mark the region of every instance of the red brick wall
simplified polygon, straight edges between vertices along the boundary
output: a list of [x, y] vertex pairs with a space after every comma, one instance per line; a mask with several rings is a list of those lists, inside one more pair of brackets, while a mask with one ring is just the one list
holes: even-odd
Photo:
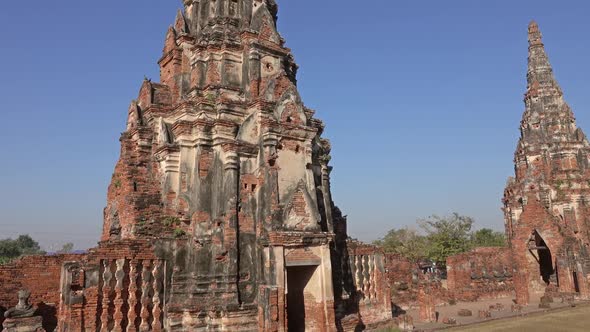
[[411, 284], [413, 275], [417, 269], [416, 264], [411, 263], [410, 261], [397, 254], [386, 254], [386, 263], [387, 277], [391, 284], [396, 283], [404, 283]]
[[397, 254], [386, 254], [386, 267], [387, 279], [392, 290], [392, 298], [393, 304], [399, 307], [408, 307], [414, 305], [416, 305], [418, 297], [418, 280], [413, 280], [414, 275], [418, 276], [419, 272], [416, 264]]
[[[156, 259], [151, 241], [147, 240], [123, 240], [119, 241], [101, 242], [98, 247], [91, 249], [89, 253], [85, 256], [79, 256], [77, 261], [81, 263], [81, 270], [92, 266], [99, 267], [101, 260], [110, 260], [123, 259], [140, 261], [144, 260], [148, 261]], [[84, 329], [95, 330], [95, 323], [101, 318], [99, 307], [102, 303], [99, 303], [99, 292], [101, 285], [94, 285], [96, 286], [84, 287], [84, 303], [79, 303], [71, 305], [62, 305], [59, 315], [60, 330], [65, 329], [75, 331], [79, 331]], [[80, 277], [84, 279], [85, 275]], [[142, 273], [138, 271], [135, 273]]]
[[26, 289], [31, 291], [31, 303], [36, 304], [43, 302], [49, 304], [59, 304], [59, 290], [62, 264], [66, 261], [73, 261], [80, 260], [83, 255], [57, 255], [55, 256], [28, 256], [6, 265], [0, 266], [0, 306], [8, 308], [12, 307], [18, 303], [17, 292], [22, 289]]
[[[381, 323], [388, 322], [392, 318], [391, 301], [391, 289], [387, 278], [386, 259], [383, 250], [378, 247], [354, 241], [348, 241], [348, 253], [352, 260], [357, 262], [355, 269], [352, 273], [357, 275], [359, 269], [362, 274], [369, 274], [372, 281], [368, 294], [367, 289], [358, 284], [356, 285], [359, 298], [358, 309], [363, 322], [370, 329], [377, 328]], [[360, 256], [364, 257], [364, 264], [359, 265], [359, 260], [356, 258]], [[367, 262], [373, 260], [373, 268]], [[368, 265], [370, 270], [365, 270]]]
[[456, 299], [466, 301], [475, 301], [481, 299], [497, 298], [511, 296], [514, 291], [512, 260], [509, 248], [477, 248], [469, 252], [447, 258], [447, 286], [449, 291], [453, 294]]
[[[57, 324], [57, 319], [55, 315], [60, 301], [60, 289], [61, 267], [64, 262], [80, 260], [85, 255], [57, 255], [55, 256], [28, 256], [5, 265], [0, 265], [0, 306], [8, 309], [15, 306], [18, 303], [17, 294], [19, 290], [25, 289], [31, 292], [30, 303], [37, 306], [44, 317], [44, 327], [48, 328], [53, 327]], [[4, 317], [0, 314], [0, 325]]]

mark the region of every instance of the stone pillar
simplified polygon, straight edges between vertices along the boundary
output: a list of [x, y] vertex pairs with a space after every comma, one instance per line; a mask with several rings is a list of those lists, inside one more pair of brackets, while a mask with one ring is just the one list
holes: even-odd
[[278, 331], [281, 332], [287, 331], [286, 310], [287, 300], [285, 295], [287, 288], [287, 282], [285, 258], [285, 248], [282, 246], [277, 246], [272, 249], [274, 253], [274, 260], [275, 272], [276, 278], [275, 283], [278, 287], [277, 302], [278, 313], [277, 311], [278, 327]]
[[328, 166], [327, 161], [322, 163], [321, 169], [322, 189], [322, 193], [324, 200], [323, 204], [324, 204], [327, 223], [328, 232], [333, 233], [334, 229], [332, 213], [332, 201], [330, 187], [331, 189], [330, 179], [330, 175], [332, 168]]
[[[265, 160], [268, 170], [267, 185], [270, 186], [266, 188], [271, 195], [264, 203], [269, 212], [275, 211], [278, 206], [279, 200], [278, 175], [278, 170], [276, 160], [278, 156], [277, 151], [278, 138], [276, 134], [269, 132], [263, 134], [263, 144]], [[266, 231], [271, 231], [272, 227], [271, 220], [262, 220], [262, 222]], [[257, 231], [257, 235], [260, 236], [263, 230], [261, 226]]]
[[203, 88], [204, 87], [206, 83], [206, 79], [207, 65], [205, 61], [201, 59], [198, 59], [193, 65], [195, 69], [193, 70], [192, 77], [192, 84], [197, 87], [199, 88]]
[[590, 295], [590, 291], [587, 278], [584, 274], [583, 268], [580, 262], [576, 262], [576, 267], [578, 282], [580, 293], [580, 294], [583, 298], [588, 299]]
[[432, 293], [430, 286], [424, 283], [420, 285], [418, 297], [419, 305], [419, 316], [421, 321], [428, 322], [435, 322], [437, 319], [436, 314], [436, 310]]
[[329, 245], [324, 245], [320, 247], [321, 263], [319, 267], [321, 275], [322, 289], [323, 294], [324, 310], [326, 315], [325, 319], [326, 331], [336, 331], [334, 304], [334, 291], [332, 275], [332, 271], [331, 254]]
[[512, 251], [513, 267], [513, 279], [517, 304], [524, 306], [528, 305], [530, 300], [530, 279], [529, 273], [528, 271], [529, 267], [526, 255], [528, 254], [528, 250], [525, 244], [526, 239], [519, 230], [520, 237], [516, 237], [513, 239], [511, 251]]
[[249, 73], [248, 82], [251, 82], [248, 90], [253, 98], [258, 97], [260, 92], [261, 67], [260, 60], [260, 54], [255, 51], [251, 51], [249, 55]]
[[362, 287], [363, 277], [363, 271], [362, 256], [358, 255], [359, 256], [353, 256], [355, 260], [354, 264], [355, 268], [355, 284], [357, 292], [362, 293], [363, 289]]
[[162, 301], [161, 297], [162, 289], [162, 277], [161, 279], [162, 271], [162, 261], [158, 261], [160, 260], [154, 262], [152, 273], [153, 277], [153, 283], [152, 285], [154, 294], [152, 300], [153, 305], [152, 314], [153, 319], [152, 324], [152, 332], [158, 332], [162, 331], [162, 312], [161, 305]]
[[139, 330], [143, 332], [144, 331], [150, 331], [149, 319], [150, 315], [149, 307], [151, 303], [151, 300], [149, 296], [149, 292], [151, 287], [150, 283], [151, 279], [151, 271], [150, 269], [151, 263], [148, 259], [143, 262], [142, 275], [141, 273], [142, 280], [142, 284], [141, 288], [142, 292], [141, 299], [141, 310], [140, 312], [141, 322]]
[[575, 292], [575, 289], [572, 271], [570, 267], [570, 263], [567, 257], [558, 257], [556, 260], [556, 267], [558, 271], [559, 279], [559, 288], [560, 292], [564, 292], [571, 293]]
[[521, 271], [520, 269], [516, 268], [513, 273], [515, 293], [516, 293], [516, 300], [517, 304], [524, 306], [528, 305], [530, 299], [529, 290], [529, 286], [528, 273], [525, 271]]
[[102, 261], [104, 270], [103, 275], [102, 298], [102, 311], [100, 319], [101, 319], [101, 331], [108, 331], [109, 317], [109, 313], [111, 288], [110, 283], [112, 279], [112, 274], [110, 264], [110, 260], [106, 259]]
[[231, 300], [236, 304], [240, 302], [239, 293], [239, 288], [241, 271], [239, 265], [240, 259], [239, 255], [240, 253], [238, 249], [240, 245], [239, 241], [240, 237], [239, 221], [238, 216], [239, 190], [239, 164], [240, 160], [236, 151], [237, 147], [233, 145], [228, 145], [223, 158], [224, 162], [223, 181], [223, 198], [226, 202], [221, 202], [217, 205], [223, 206], [224, 211], [219, 212], [225, 215], [226, 222], [224, 232], [224, 248], [228, 253], [227, 269], [229, 277], [234, 280], [229, 281], [228, 286], [235, 290], [235, 297]]
[[363, 274], [362, 281], [363, 279], [362, 287], [362, 291], [364, 295], [364, 300], [366, 301], [370, 301], [370, 269], [369, 264], [370, 255], [363, 255], [362, 258], [361, 262], [362, 266], [362, 276]]
[[137, 282], [138, 272], [138, 261], [134, 259], [130, 261], [129, 268], [129, 285], [128, 308], [128, 313], [127, 317], [128, 321], [126, 332], [137, 332], [137, 328], [135, 322], [138, 316], [137, 314], [136, 307], [138, 302], [137, 295], [138, 286]]
[[126, 259], [117, 259], [116, 262], [116, 268], [115, 277], [116, 281], [115, 290], [115, 297], [114, 301], [115, 310], [113, 315], [114, 325], [112, 332], [122, 332], [122, 324], [124, 316], [122, 311], [122, 307], [124, 302], [123, 297], [123, 280], [125, 276], [124, 267]]

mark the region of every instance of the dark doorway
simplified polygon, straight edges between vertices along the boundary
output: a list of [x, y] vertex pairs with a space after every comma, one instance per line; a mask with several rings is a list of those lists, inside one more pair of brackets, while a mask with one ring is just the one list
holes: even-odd
[[294, 266], [292, 267], [287, 267], [287, 286], [288, 290], [287, 299], [287, 309], [288, 331], [291, 332], [305, 332], [305, 326], [306, 317], [305, 310], [305, 289], [309, 282], [317, 266]]
[[538, 254], [538, 259], [540, 271], [540, 274], [544, 282], [548, 285], [551, 281], [551, 276], [555, 274], [555, 270], [553, 265], [551, 253], [547, 245], [540, 235], [536, 231], [534, 232], [535, 238], [535, 243]]
[[575, 292], [578, 293], [580, 292], [580, 289], [578, 279], [577, 272], [573, 272], [573, 277]]

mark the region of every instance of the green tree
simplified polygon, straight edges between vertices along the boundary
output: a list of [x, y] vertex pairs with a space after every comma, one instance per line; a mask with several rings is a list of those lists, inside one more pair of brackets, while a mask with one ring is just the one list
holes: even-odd
[[473, 247], [506, 247], [506, 238], [504, 233], [502, 232], [493, 231], [492, 229], [484, 228], [477, 231], [472, 234], [472, 243]]
[[0, 240], [0, 257], [9, 258], [14, 258], [20, 256], [22, 253], [19, 247], [17, 242], [11, 239], [7, 239], [3, 240]]
[[44, 253], [41, 249], [39, 244], [28, 235], [20, 235], [15, 241], [20, 249], [21, 251], [21, 255], [31, 255]]
[[386, 252], [395, 253], [415, 262], [426, 257], [426, 246], [427, 244], [425, 236], [419, 234], [416, 230], [407, 227], [400, 229], [391, 229], [386, 236], [381, 239], [374, 242], [374, 244], [383, 248]]
[[15, 240], [8, 238], [9, 239], [0, 240], [0, 264], [6, 264], [14, 259], [25, 255], [44, 254], [40, 247], [38, 243], [32, 239], [29, 235], [21, 235]]
[[427, 235], [427, 255], [429, 259], [445, 267], [447, 257], [462, 253], [471, 249], [471, 229], [474, 222], [473, 218], [467, 216], [463, 216], [457, 213], [443, 217], [435, 215], [418, 221], [419, 225], [423, 228]]

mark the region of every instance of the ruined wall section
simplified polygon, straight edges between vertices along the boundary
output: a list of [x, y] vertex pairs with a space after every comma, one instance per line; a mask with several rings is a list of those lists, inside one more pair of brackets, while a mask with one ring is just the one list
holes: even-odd
[[514, 295], [513, 270], [511, 252], [509, 248], [484, 248], [482, 247], [463, 254], [452, 256], [447, 259], [447, 288], [453, 295], [456, 300], [465, 301], [474, 301], [510, 297]]
[[133, 101], [129, 108], [126, 130], [121, 136], [121, 152], [108, 189], [107, 202], [104, 212], [103, 232], [100, 241], [127, 239], [132, 239], [141, 236], [160, 236], [164, 230], [162, 226], [165, 215], [162, 210], [163, 202], [159, 177], [160, 173], [158, 166], [153, 157], [152, 150], [154, 146], [155, 132], [143, 113], [154, 108], [163, 108], [170, 102], [169, 89], [162, 85], [145, 80], [142, 85], [138, 99]]
[[386, 256], [386, 266], [387, 278], [392, 291], [392, 301], [394, 305], [404, 310], [417, 305], [417, 299], [419, 287], [420, 275], [422, 272], [418, 269], [418, 265], [399, 255], [387, 253]]
[[391, 289], [387, 278], [385, 254], [380, 248], [355, 241], [348, 241], [348, 254], [350, 261], [350, 267], [356, 291], [351, 296], [358, 299], [359, 313], [360, 319], [367, 328], [376, 328], [382, 323], [388, 323], [391, 318]]
[[171, 265], [172, 259], [164, 254], [179, 244], [175, 242], [142, 240], [112, 241], [102, 243], [87, 254], [75, 260], [67, 261], [60, 265], [61, 279], [57, 289], [61, 295], [58, 313], [59, 321], [58, 331], [85, 331], [139, 329], [161, 331], [164, 327], [163, 315], [165, 306], [169, 299], [166, 295], [171, 283], [170, 276], [173, 270]]
[[[61, 267], [64, 262], [78, 260], [84, 255], [65, 254], [67, 255], [41, 256], [27, 256], [4, 265], [0, 265], [0, 311], [3, 315], [4, 311], [13, 307], [18, 303], [17, 293], [21, 290], [27, 290], [31, 292], [30, 303], [38, 307], [37, 313], [43, 316], [43, 325], [46, 330], [51, 331], [57, 326], [57, 311], [60, 301], [60, 287]], [[5, 317], [0, 314], [0, 327]]]

